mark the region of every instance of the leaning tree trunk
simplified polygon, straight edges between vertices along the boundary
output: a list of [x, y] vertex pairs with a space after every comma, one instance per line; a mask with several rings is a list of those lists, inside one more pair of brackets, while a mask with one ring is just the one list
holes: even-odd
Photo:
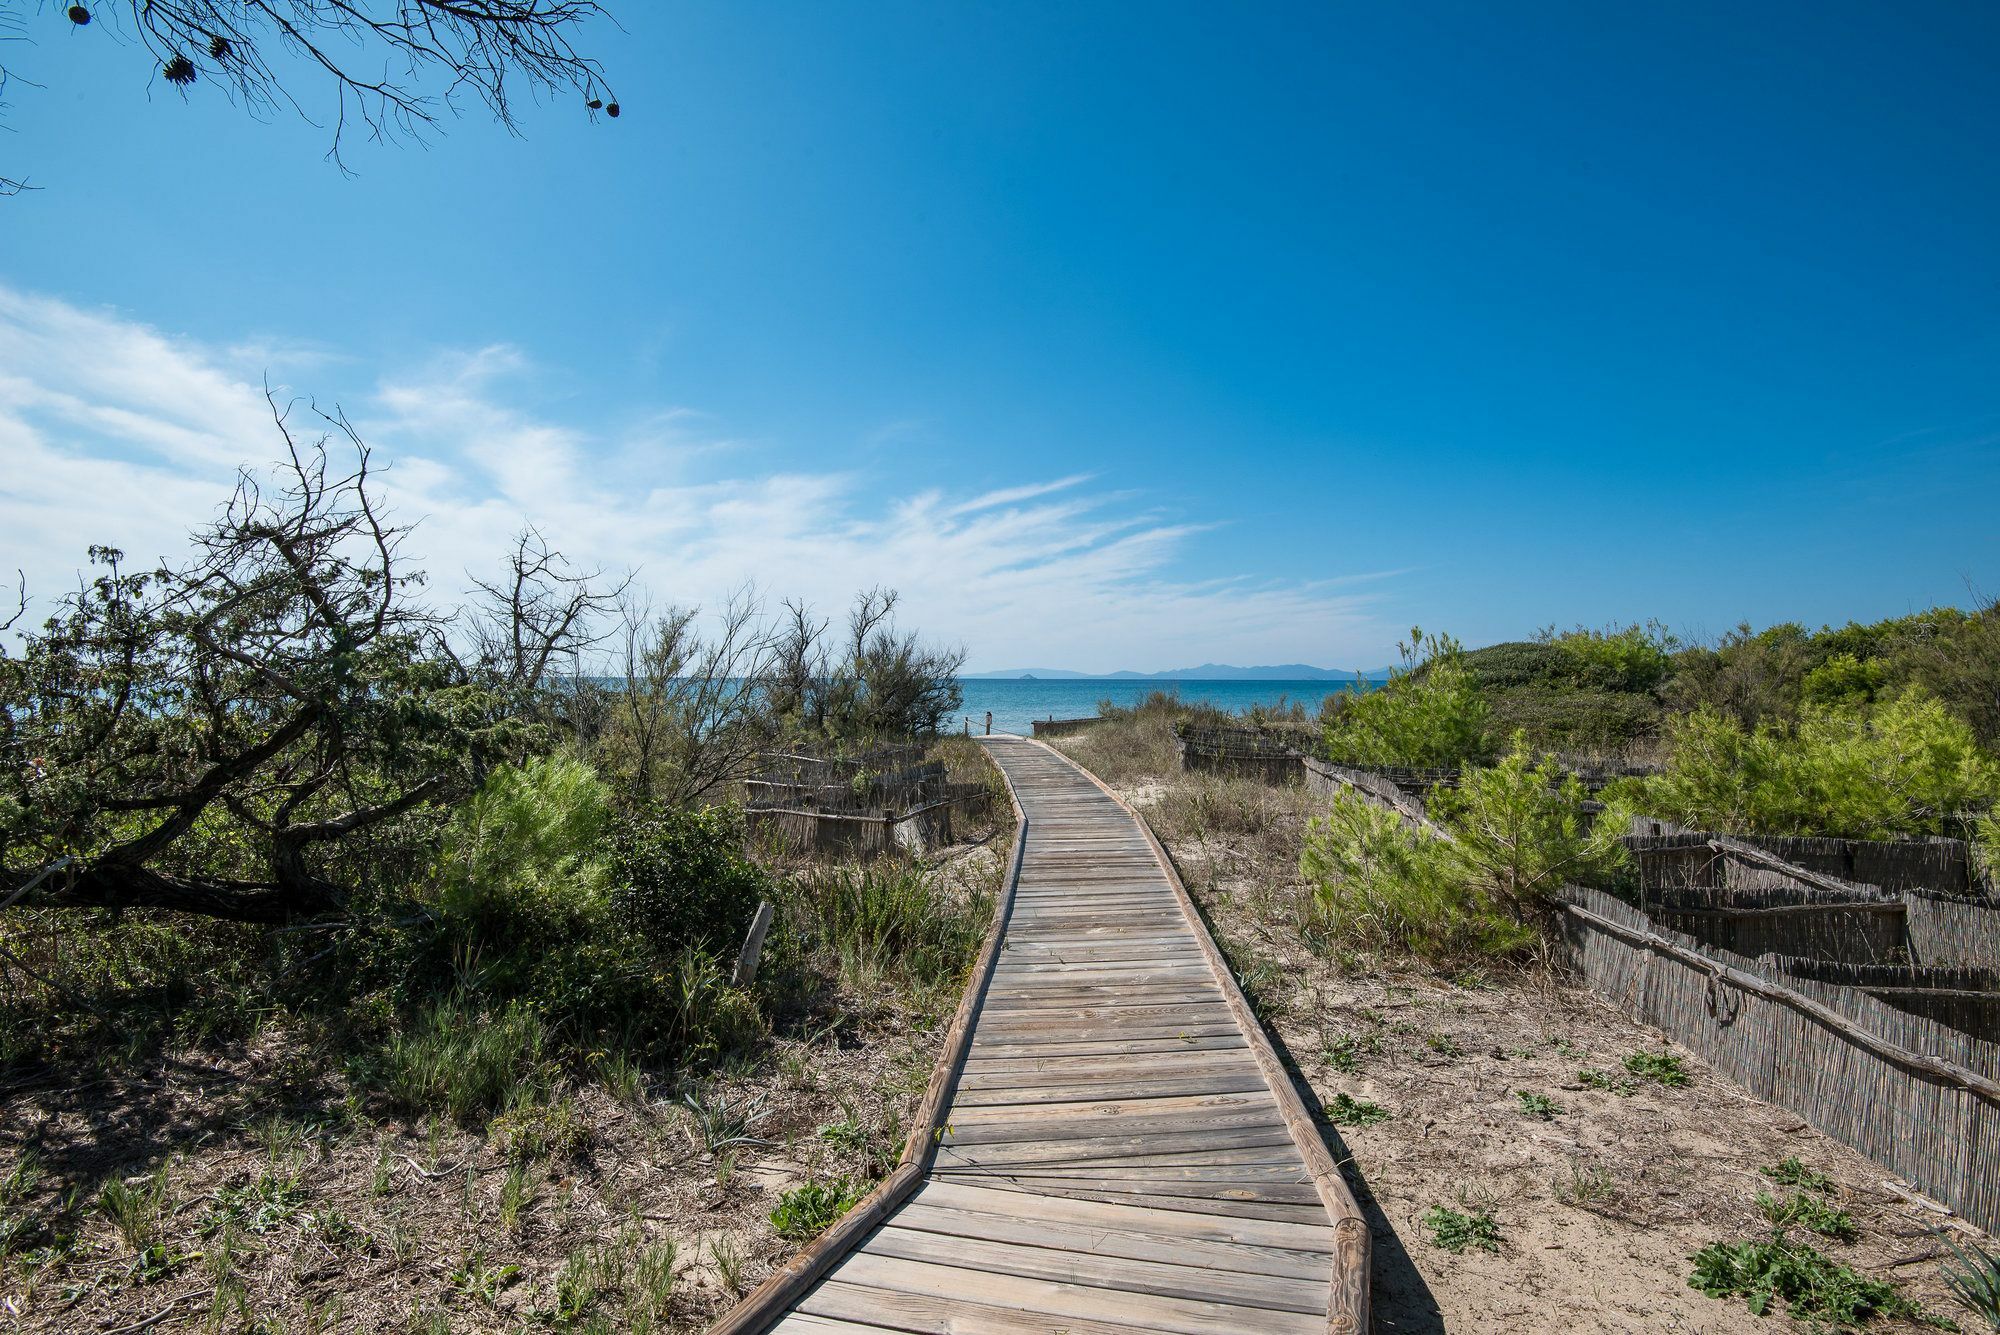
[[[303, 877], [282, 883], [195, 879], [179, 877], [141, 866], [111, 862], [92, 865], [65, 882], [59, 877], [23, 898], [24, 907], [93, 907], [165, 909], [251, 923], [281, 923], [340, 909], [347, 898], [342, 888], [317, 878]], [[32, 878], [36, 872], [0, 872], [0, 900]]]

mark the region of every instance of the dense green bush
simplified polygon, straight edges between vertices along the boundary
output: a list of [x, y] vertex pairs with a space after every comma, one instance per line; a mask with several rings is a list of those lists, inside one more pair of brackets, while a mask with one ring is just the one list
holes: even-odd
[[1749, 729], [1732, 717], [1706, 707], [1675, 720], [1670, 727], [1671, 756], [1665, 774], [1622, 782], [1613, 790], [1645, 813], [1699, 828], [1758, 834], [1821, 835], [1872, 838], [1946, 831], [1956, 818], [1974, 817], [2000, 801], [2000, 767], [1977, 746], [1971, 728], [1928, 694], [1914, 687], [1873, 710], [1814, 708], [1794, 728], [1770, 721]]
[[1670, 673], [1678, 641], [1656, 622], [1604, 630], [1578, 629], [1551, 637], [1551, 641], [1561, 652], [1571, 675], [1581, 684], [1599, 683], [1610, 688], [1628, 691], [1651, 691]]
[[1426, 830], [1353, 793], [1337, 794], [1327, 814], [1310, 822], [1301, 861], [1301, 873], [1312, 888], [1306, 923], [1316, 941], [1402, 950], [1439, 963], [1472, 956], [1517, 954], [1538, 939], [1534, 925], [1566, 881], [1603, 879], [1625, 858], [1616, 835], [1624, 823], [1615, 815], [1592, 825], [1584, 815], [1582, 785], [1546, 759], [1535, 761], [1517, 736], [1515, 750], [1492, 768], [1466, 770], [1457, 789], [1435, 789], [1430, 805], [1443, 833]]
[[1689, 647], [1675, 654], [1673, 673], [1660, 689], [1668, 704], [1681, 713], [1707, 707], [1751, 728], [1765, 721], [1795, 722], [1813, 707], [1870, 705], [1917, 686], [1942, 702], [1947, 710], [1970, 725], [1977, 740], [1989, 749], [2000, 745], [2000, 602], [1990, 602], [1970, 613], [1947, 607], [1868, 624], [1854, 623], [1812, 631], [1792, 622], [1758, 631], [1743, 623], [1712, 646]]
[[463, 808], [446, 837], [435, 923], [427, 944], [435, 977], [449, 970], [472, 996], [494, 1005], [521, 1004], [548, 1026], [554, 1038], [580, 1050], [606, 1037], [677, 1060], [697, 1058], [744, 1042], [762, 1027], [752, 998], [727, 984], [717, 957], [771, 886], [767, 878], [739, 852], [734, 819], [716, 811], [679, 812], [634, 825], [615, 815], [605, 786], [586, 765], [573, 759], [549, 758], [497, 771]]
[[1626, 859], [1619, 837], [1627, 823], [1616, 808], [1594, 822], [1584, 812], [1585, 792], [1579, 779], [1548, 758], [1534, 758], [1518, 734], [1509, 754], [1492, 767], [1465, 771], [1457, 787], [1436, 789], [1429, 802], [1432, 815], [1453, 835], [1448, 850], [1457, 871], [1494, 902], [1522, 917], [1547, 908], [1565, 882], [1601, 880]]
[[1467, 666], [1459, 643], [1447, 636], [1426, 636], [1420, 628], [1413, 628], [1409, 643], [1398, 646], [1404, 663], [1379, 690], [1349, 695], [1326, 719], [1321, 738], [1322, 756], [1337, 763], [1421, 767], [1451, 767], [1480, 761], [1492, 753], [1487, 733], [1489, 708]]
[[1336, 793], [1326, 814], [1310, 822], [1301, 859], [1301, 872], [1312, 891], [1305, 904], [1304, 926], [1308, 940], [1323, 950], [1345, 945], [1406, 953], [1439, 963], [1472, 956], [1507, 955], [1530, 945], [1534, 933], [1505, 915], [1467, 881], [1454, 875], [1441, 841], [1392, 812], [1354, 793]]
[[610, 842], [612, 905], [627, 928], [663, 956], [685, 947], [732, 954], [744, 935], [759, 900], [772, 896], [770, 877], [742, 855], [743, 833], [740, 814], [731, 807], [708, 807], [681, 810], [667, 809], [617, 824]]

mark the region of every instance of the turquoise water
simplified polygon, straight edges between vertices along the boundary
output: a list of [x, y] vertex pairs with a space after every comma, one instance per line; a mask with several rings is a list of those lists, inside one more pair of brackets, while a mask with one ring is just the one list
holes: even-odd
[[1327, 695], [1348, 689], [1346, 683], [1321, 681], [1187, 681], [966, 679], [961, 683], [964, 699], [960, 716], [949, 725], [956, 732], [968, 718], [974, 733], [983, 731], [985, 711], [992, 710], [994, 732], [1029, 734], [1032, 719], [1084, 717], [1097, 714], [1100, 700], [1128, 706], [1156, 691], [1176, 692], [1183, 700], [1237, 712], [1259, 705], [1270, 706], [1300, 701], [1313, 713]]

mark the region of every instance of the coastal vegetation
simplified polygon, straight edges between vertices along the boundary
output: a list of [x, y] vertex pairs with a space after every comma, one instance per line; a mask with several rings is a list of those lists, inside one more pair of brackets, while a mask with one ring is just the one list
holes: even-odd
[[[1432, 790], [1429, 827], [1417, 829], [1357, 796], [1338, 797], [1312, 822], [1301, 870], [1316, 892], [1305, 912], [1311, 934], [1438, 959], [1531, 952], [1539, 897], [1567, 882], [1610, 884], [1623, 858], [1616, 839], [1634, 814], [1721, 833], [1877, 838], [1946, 834], [1968, 838], [1987, 867], [2000, 865], [2000, 772], [1993, 705], [2000, 688], [2000, 603], [1969, 614], [1947, 609], [1890, 621], [1810, 632], [1796, 626], [1734, 631], [1714, 646], [1684, 645], [1656, 624], [1541, 634], [1536, 640], [1468, 652], [1450, 637], [1413, 630], [1400, 667], [1380, 690], [1330, 696], [1321, 712], [1316, 754], [1340, 765], [1457, 771], [1455, 782]], [[1604, 784], [1588, 812], [1577, 765], [1641, 770]]]
[[[1845, 628], [1732, 633], [1711, 646], [1682, 643], [1655, 625], [1545, 633], [1530, 641], [1468, 650], [1445, 635], [1413, 631], [1386, 686], [1336, 693], [1321, 706], [1225, 715], [1160, 693], [1054, 742], [1138, 806], [1167, 847], [1249, 1001], [1315, 1093], [1336, 1152], [1407, 1247], [1377, 1264], [1378, 1322], [1540, 1330], [1547, 1314], [1520, 1315], [1519, 1292], [1561, 1293], [1566, 1315], [1620, 1329], [1641, 1309], [1652, 1324], [1705, 1328], [1734, 1311], [1789, 1312], [1805, 1329], [1947, 1329], [1946, 1310], [1992, 1311], [1985, 1252], [1911, 1247], [1913, 1210], [1882, 1187], [1883, 1169], [1779, 1108], [1760, 1103], [1554, 966], [1557, 892], [1576, 883], [1627, 895], [1635, 875], [1622, 840], [1636, 817], [1738, 835], [1957, 836], [1995, 850], [1996, 742], [1989, 706], [1999, 606]], [[1288, 781], [1297, 768], [1266, 764], [1282, 746], [1359, 777], [1405, 784], [1396, 807], [1345, 787]]]
[[[799, 856], [746, 835], [739, 783], [760, 751], [838, 756], [911, 741], [961, 774], [987, 768], [976, 747], [936, 733], [957, 700], [958, 653], [896, 627], [892, 591], [863, 591], [840, 629], [797, 602], [770, 618], [746, 598], [714, 615], [650, 608], [631, 581], [577, 568], [530, 530], [461, 607], [434, 600], [375, 496], [367, 452], [335, 417], [327, 441], [293, 441], [275, 479], [248, 474], [184, 561], [135, 572], [116, 551], [92, 550], [93, 576], [0, 650], [0, 1174], [0, 1274], [28, 1329], [69, 1329], [152, 1303], [199, 1303], [217, 1330], [297, 1325], [658, 1328], [704, 1319], [895, 1162], [906, 1117], [989, 917], [1004, 841], [989, 824], [937, 858], [859, 863]], [[312, 1279], [305, 1251], [397, 1261], [360, 1288]], [[775, 909], [754, 974], [734, 964], [760, 902]], [[110, 1119], [138, 1134], [95, 1135]]]

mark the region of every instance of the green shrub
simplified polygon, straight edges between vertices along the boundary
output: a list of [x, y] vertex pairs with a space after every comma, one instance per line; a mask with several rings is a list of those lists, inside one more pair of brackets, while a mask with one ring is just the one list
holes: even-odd
[[1404, 663], [1380, 689], [1349, 694], [1326, 718], [1321, 739], [1322, 756], [1336, 763], [1422, 767], [1453, 767], [1481, 760], [1492, 752], [1487, 732], [1488, 707], [1464, 661], [1462, 647], [1448, 636], [1426, 636], [1419, 627], [1412, 629], [1410, 642], [1399, 646]]
[[670, 813], [632, 824], [621, 820], [610, 807], [608, 788], [581, 762], [557, 758], [499, 770], [457, 816], [446, 837], [436, 929], [417, 977], [457, 972], [466, 991], [499, 1006], [518, 1003], [536, 1013], [552, 1039], [578, 1054], [609, 1043], [682, 1061], [702, 1061], [743, 1044], [763, 1030], [753, 997], [729, 985], [717, 953], [730, 951], [759, 898], [776, 894], [768, 877], [742, 854], [736, 818], [718, 809]]
[[1812, 1247], [1775, 1238], [1732, 1245], [1715, 1242], [1695, 1254], [1690, 1286], [1711, 1297], [1744, 1296], [1750, 1312], [1761, 1317], [1770, 1311], [1774, 1299], [1783, 1299], [1788, 1315], [1802, 1324], [1847, 1329], [1879, 1316], [1922, 1317], [1921, 1310], [1900, 1295], [1892, 1284], [1867, 1279], [1846, 1265], [1836, 1263]]
[[1304, 908], [1306, 938], [1322, 951], [1344, 943], [1409, 954], [1434, 962], [1512, 953], [1532, 943], [1535, 933], [1508, 917], [1457, 872], [1445, 843], [1358, 794], [1335, 793], [1326, 814], [1309, 822], [1301, 859], [1301, 873], [1311, 889]]
[[1626, 823], [1615, 813], [1592, 823], [1584, 813], [1585, 791], [1575, 775], [1562, 770], [1551, 758], [1534, 759], [1518, 735], [1509, 755], [1490, 768], [1466, 770], [1457, 787], [1436, 789], [1430, 803], [1432, 814], [1453, 836], [1449, 851], [1460, 872], [1489, 897], [1519, 914], [1548, 907], [1564, 882], [1601, 880], [1626, 860], [1619, 837]]
[[1617, 817], [1586, 823], [1582, 785], [1548, 760], [1533, 763], [1517, 737], [1515, 750], [1495, 767], [1464, 771], [1458, 789], [1434, 789], [1432, 807], [1449, 839], [1415, 827], [1395, 813], [1351, 793], [1336, 793], [1326, 814], [1309, 822], [1300, 870], [1312, 890], [1307, 912], [1309, 935], [1324, 945], [1336, 940], [1404, 950], [1433, 962], [1517, 952], [1537, 939], [1529, 921], [1546, 909], [1566, 881], [1601, 879], [1624, 860]]
[[613, 906], [628, 929], [647, 942], [656, 956], [668, 957], [688, 945], [720, 954], [732, 954], [742, 940], [760, 899], [772, 897], [771, 882], [762, 870], [742, 855], [743, 835], [740, 813], [731, 808], [713, 806], [689, 810], [669, 810], [615, 826], [611, 843]]
[[1824, 707], [1850, 707], [1867, 705], [1875, 700], [1888, 682], [1888, 667], [1881, 659], [1873, 658], [1861, 659], [1851, 652], [1834, 654], [1806, 673], [1801, 682], [1801, 699], [1806, 705]]
[[1664, 774], [1620, 782], [1614, 792], [1649, 814], [1699, 828], [1758, 834], [1820, 835], [1871, 838], [1943, 831], [1951, 818], [1976, 814], [2000, 800], [2000, 767], [1977, 747], [1970, 727], [1929, 696], [1913, 688], [1869, 713], [1851, 709], [1810, 709], [1794, 729], [1767, 722], [1752, 730], [1713, 710], [1703, 709], [1672, 722], [1670, 763]]
[[783, 1193], [776, 1208], [768, 1216], [781, 1237], [796, 1241], [806, 1241], [817, 1236], [833, 1224], [865, 1194], [866, 1187], [843, 1176], [821, 1182], [810, 1182]]
[[1651, 691], [1671, 670], [1673, 653], [1680, 645], [1658, 622], [1602, 630], [1580, 628], [1553, 638], [1553, 642], [1567, 658], [1573, 677], [1581, 683], [1597, 682], [1612, 688], [1629, 691]]

